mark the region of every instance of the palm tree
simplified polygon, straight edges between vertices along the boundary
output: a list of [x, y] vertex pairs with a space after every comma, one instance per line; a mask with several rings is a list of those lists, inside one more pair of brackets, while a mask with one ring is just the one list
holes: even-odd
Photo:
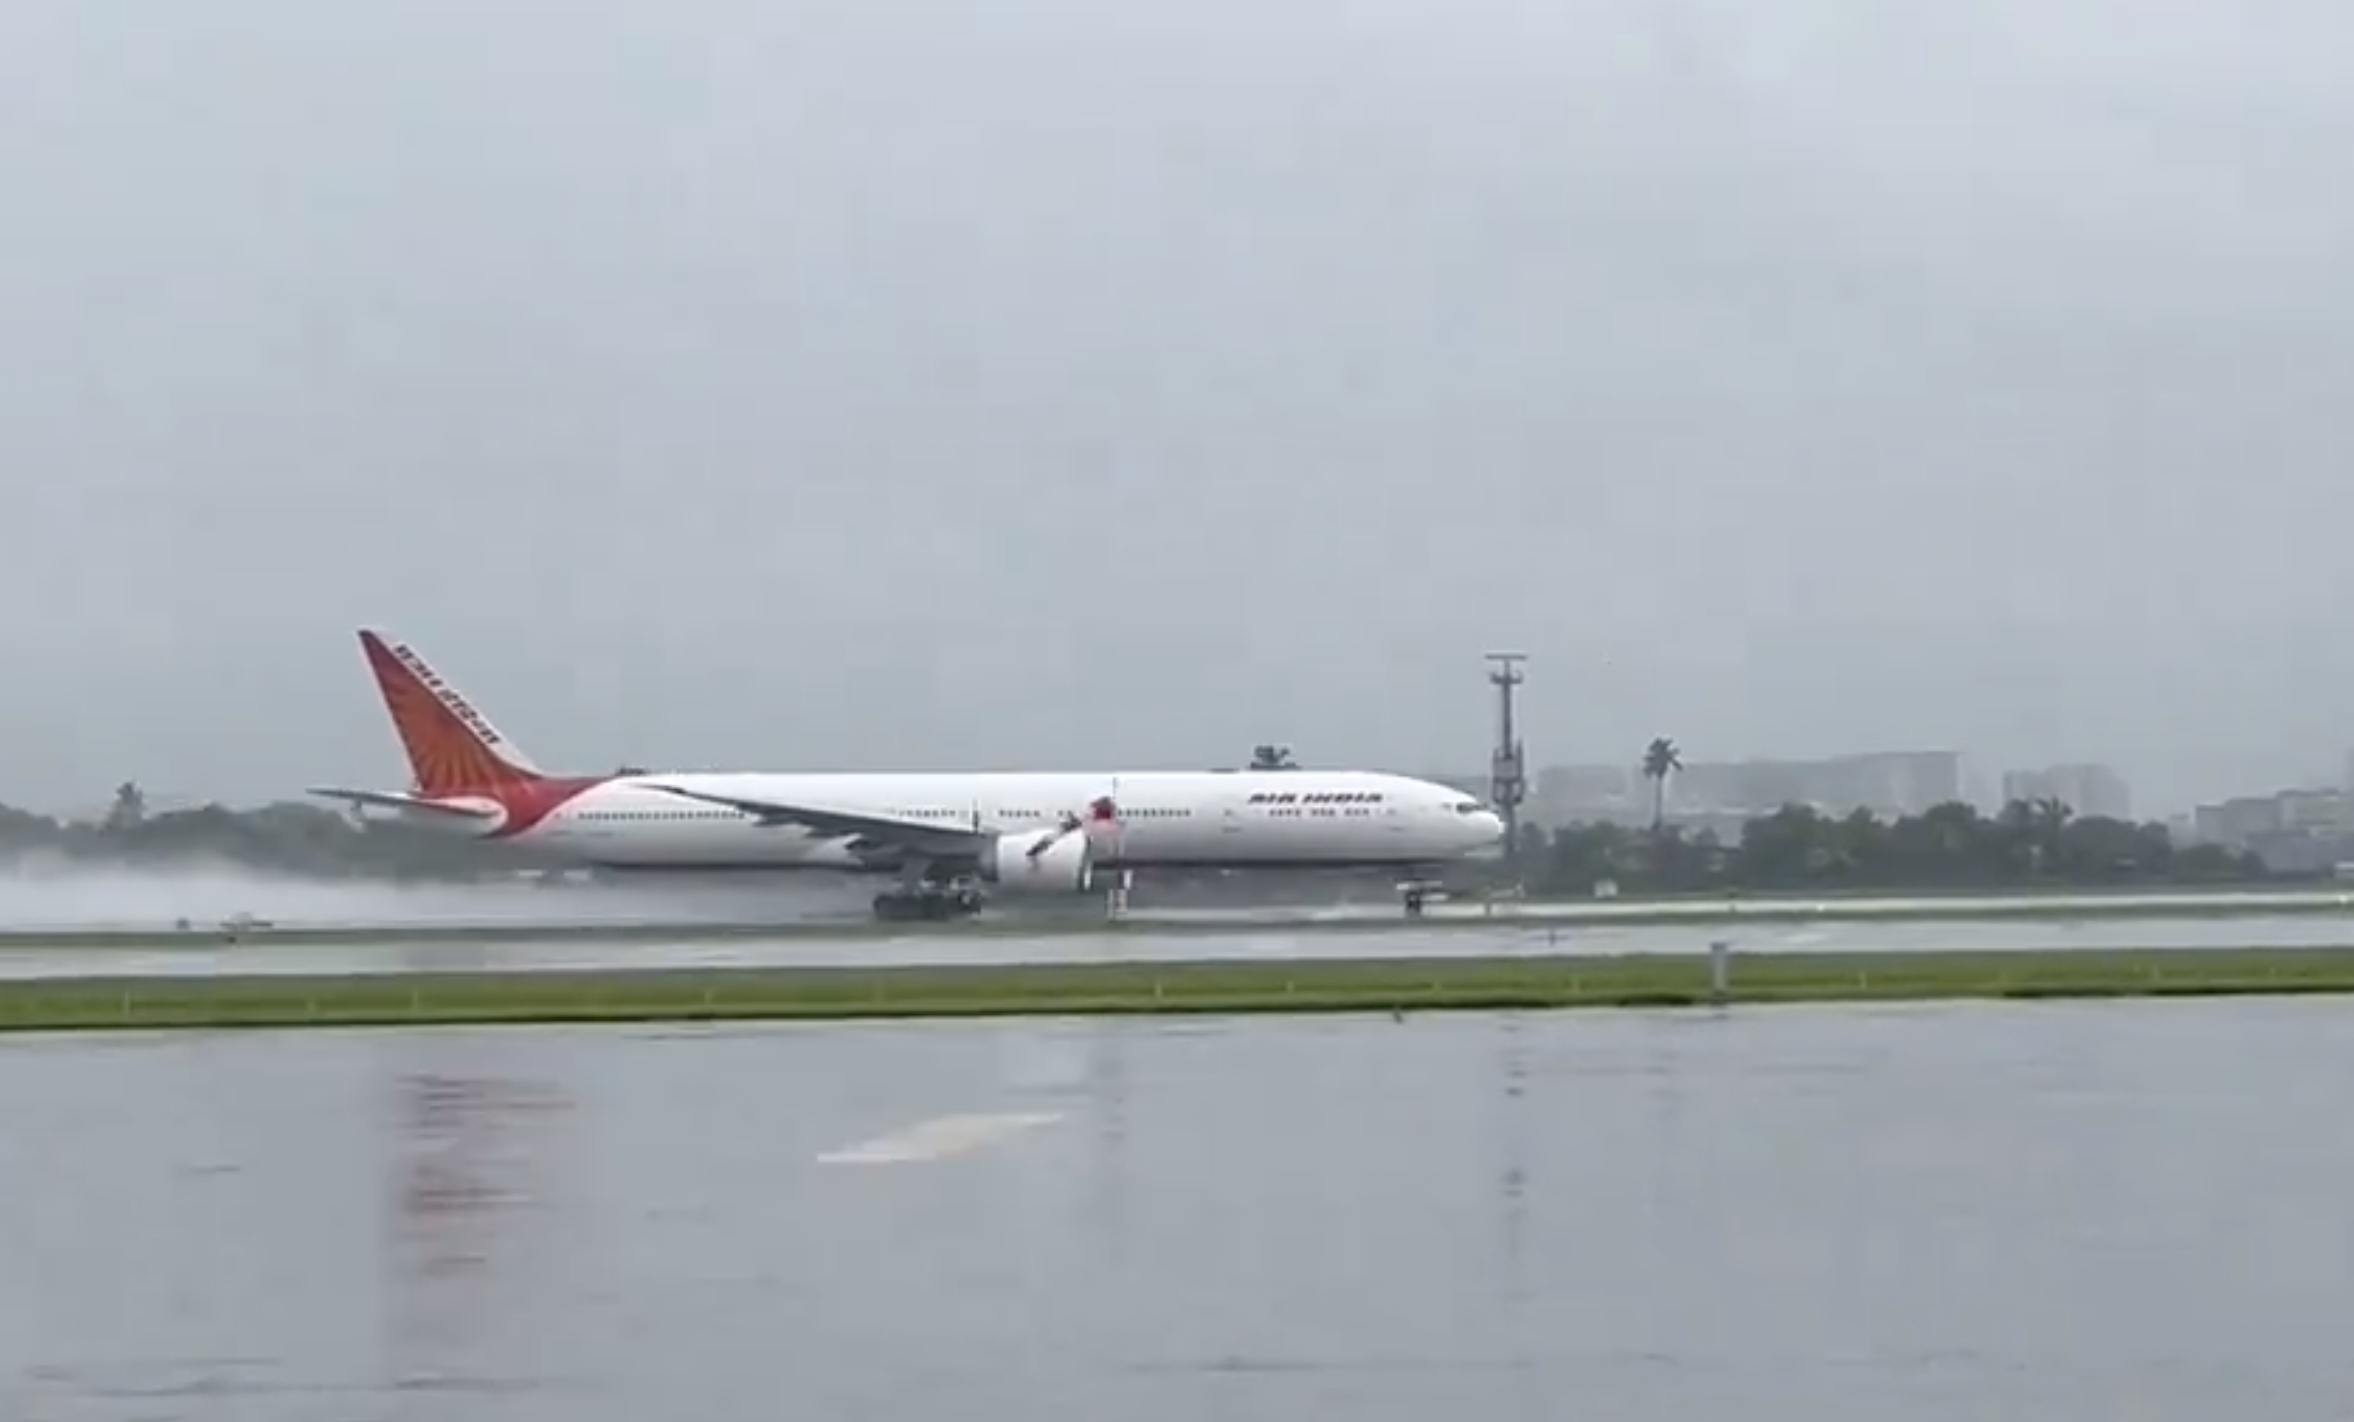
[[1251, 770], [1288, 770], [1298, 768], [1288, 745], [1262, 744], [1254, 748]]
[[102, 827], [107, 833], [118, 833], [138, 825], [144, 821], [146, 805], [143, 789], [134, 781], [126, 781], [117, 787], [112, 804], [104, 819]]
[[1647, 747], [1642, 760], [1642, 775], [1652, 783], [1654, 807], [1652, 826], [1655, 835], [1664, 828], [1664, 798], [1668, 777], [1682, 769], [1679, 750], [1670, 737], [1654, 737]]
[[2075, 818], [2073, 809], [2057, 797], [2042, 797], [2029, 804], [2030, 831], [2034, 847], [2035, 867], [2039, 870], [2060, 868], [2065, 857], [2067, 840], [2066, 827]]

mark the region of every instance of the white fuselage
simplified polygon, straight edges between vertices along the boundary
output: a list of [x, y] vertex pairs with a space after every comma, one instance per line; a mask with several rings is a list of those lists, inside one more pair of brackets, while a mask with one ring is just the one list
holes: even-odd
[[1461, 792], [1427, 781], [1373, 772], [1268, 771], [1264, 772], [772, 774], [700, 772], [620, 777], [587, 787], [505, 839], [549, 861], [619, 869], [872, 868], [848, 839], [667, 793], [660, 786], [715, 796], [782, 802], [814, 809], [1003, 834], [1045, 830], [1107, 798], [1117, 810], [1115, 820], [1090, 834], [1098, 867], [1191, 866], [1241, 867], [1411, 865], [1463, 858], [1498, 844], [1503, 826], [1493, 811]]

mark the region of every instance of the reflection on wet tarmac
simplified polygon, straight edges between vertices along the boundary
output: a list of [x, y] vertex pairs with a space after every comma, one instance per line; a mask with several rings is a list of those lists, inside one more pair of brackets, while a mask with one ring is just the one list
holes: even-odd
[[788, 1416], [1426, 1421], [1429, 1417], [1858, 1419], [2329, 1416], [2354, 1392], [2344, 1181], [2354, 1177], [2354, 1137], [2333, 1128], [2354, 1057], [2354, 1010], [2330, 1001], [1328, 1019], [38, 1037], [0, 1041], [0, 1417], [276, 1422], [329, 1418], [584, 1422]]
[[[422, 1060], [393, 1077], [389, 1197], [393, 1207], [387, 1282], [389, 1384], [405, 1392], [502, 1391], [543, 1387], [546, 1380], [516, 1373], [534, 1303], [532, 1287], [501, 1289], [544, 1269], [555, 1249], [545, 1236], [562, 1217], [568, 1164], [563, 1119], [571, 1103], [559, 1083], [499, 1074], [495, 1041], [427, 1038], [406, 1046]], [[442, 1416], [444, 1404], [437, 1401], [403, 1415]], [[435, 1061], [454, 1052], [477, 1060]]]

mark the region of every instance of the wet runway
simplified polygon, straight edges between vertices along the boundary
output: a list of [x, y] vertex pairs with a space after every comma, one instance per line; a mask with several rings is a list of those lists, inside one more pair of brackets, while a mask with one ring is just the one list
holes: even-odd
[[803, 932], [773, 940], [698, 938], [688, 931], [672, 942], [609, 942], [563, 937], [478, 943], [427, 941], [334, 945], [197, 943], [175, 948], [0, 948], [0, 979], [69, 976], [390, 973], [422, 971], [554, 971], [587, 969], [1148, 959], [1486, 955], [1516, 953], [1704, 953], [1711, 938], [1726, 937], [1739, 952], [2033, 951], [2054, 949], [2354, 946], [2354, 920], [2310, 913], [2241, 917], [2010, 919], [1788, 923], [1549, 926], [1500, 922], [1495, 926], [1358, 932], [1235, 926], [1229, 931], [1156, 933], [1136, 926], [1117, 933], [959, 934], [953, 928], [897, 935], [856, 932], [832, 939]]
[[2333, 1001], [2248, 1001], [1381, 1019], [176, 1035], [1, 1040], [0, 1416], [207, 1422], [426, 1417], [477, 1422], [806, 1417], [1424, 1422], [1433, 1417], [1881, 1422], [2342, 1416], [2354, 1383], [2342, 1322], [2354, 1309], [2341, 1084], [2354, 1074], [2354, 1010]]
[[[857, 931], [870, 925], [870, 884], [698, 882], [657, 890], [640, 885], [430, 885], [350, 884], [157, 873], [14, 877], [0, 871], [0, 936], [101, 934], [169, 936], [257, 919], [281, 931], [445, 937], [476, 931], [505, 936], [538, 929], [556, 937], [653, 926], [730, 937], [762, 924], [808, 932]], [[2151, 916], [2273, 917], [2297, 912], [2354, 915], [2354, 884], [2341, 888], [2114, 891], [2087, 893], [1796, 896], [1525, 900], [1440, 899], [1427, 909], [1434, 924], [1510, 920], [1536, 928], [1626, 927], [1715, 921], [1734, 910], [1786, 922], [1889, 921]], [[1388, 885], [1277, 882], [1248, 904], [1196, 892], [1141, 890], [1129, 916], [1135, 923], [1179, 926], [1395, 924], [1402, 915], [1397, 893]], [[996, 913], [1071, 926], [1100, 920], [1105, 906], [1091, 897], [1000, 902]]]

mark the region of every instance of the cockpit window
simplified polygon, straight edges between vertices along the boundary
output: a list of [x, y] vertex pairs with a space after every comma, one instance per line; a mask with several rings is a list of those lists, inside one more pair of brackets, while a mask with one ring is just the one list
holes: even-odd
[[1479, 802], [1472, 800], [1458, 801], [1453, 808], [1460, 815], [1469, 815], [1479, 813], [1482, 808]]

